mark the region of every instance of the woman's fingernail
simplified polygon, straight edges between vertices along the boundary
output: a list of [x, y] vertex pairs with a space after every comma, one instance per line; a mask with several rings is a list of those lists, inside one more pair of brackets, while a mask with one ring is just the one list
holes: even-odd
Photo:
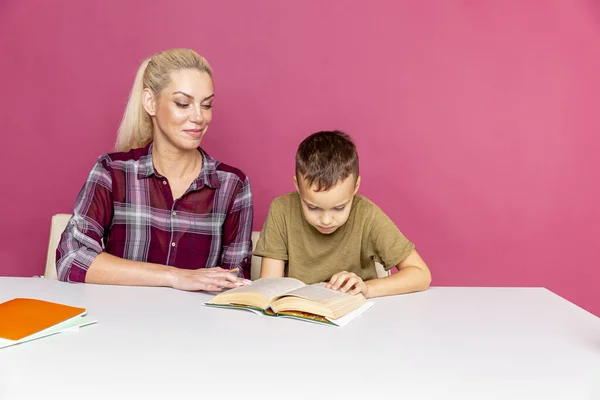
[[247, 279], [244, 279], [242, 282], [243, 284], [250, 285], [252, 284], [252, 281]]

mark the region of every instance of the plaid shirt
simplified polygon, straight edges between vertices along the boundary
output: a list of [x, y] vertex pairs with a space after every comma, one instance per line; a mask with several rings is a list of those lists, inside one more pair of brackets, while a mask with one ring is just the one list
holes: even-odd
[[201, 172], [181, 198], [173, 201], [168, 181], [154, 169], [151, 153], [152, 143], [144, 148], [134, 149], [126, 153], [114, 153], [101, 156], [93, 168], [77, 198], [73, 215], [61, 237], [56, 254], [57, 273], [60, 280], [72, 282], [84, 282], [87, 270], [97, 255], [103, 251], [125, 259], [168, 265], [186, 269], [221, 266], [226, 269], [240, 267], [246, 277], [250, 276], [251, 238], [253, 210], [249, 180], [241, 171], [216, 160], [200, 149], [203, 156], [203, 166]]

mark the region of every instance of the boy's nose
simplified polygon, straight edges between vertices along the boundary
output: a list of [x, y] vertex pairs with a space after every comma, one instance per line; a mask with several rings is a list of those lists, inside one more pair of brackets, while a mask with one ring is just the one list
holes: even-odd
[[328, 214], [324, 214], [321, 219], [321, 221], [322, 225], [326, 226], [331, 224], [332, 220], [331, 216]]

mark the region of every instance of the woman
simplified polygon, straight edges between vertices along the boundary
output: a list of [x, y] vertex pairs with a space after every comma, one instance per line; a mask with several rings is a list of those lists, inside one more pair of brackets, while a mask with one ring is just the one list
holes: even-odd
[[144, 61], [138, 71], [118, 134], [117, 153], [105, 154], [99, 158], [77, 198], [73, 215], [63, 233], [57, 250], [56, 265], [59, 279], [65, 281], [123, 285], [168, 286], [183, 290], [200, 290], [213, 291], [245, 285], [249, 282], [238, 275], [249, 276], [253, 211], [249, 179], [239, 170], [213, 159], [199, 145], [212, 119], [212, 105], [214, 97], [212, 71], [207, 61], [195, 52], [187, 49], [171, 49], [157, 54]]

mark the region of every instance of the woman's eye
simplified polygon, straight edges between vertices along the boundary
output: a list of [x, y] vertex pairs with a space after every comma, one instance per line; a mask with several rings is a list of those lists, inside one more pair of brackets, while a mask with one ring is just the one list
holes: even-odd
[[206, 104], [201, 106], [203, 107], [201, 108], [204, 108], [206, 110], [210, 110], [212, 108], [212, 104]]
[[182, 103], [176, 102], [175, 103], [176, 105], [181, 108], [185, 108], [189, 107], [189, 104]]

